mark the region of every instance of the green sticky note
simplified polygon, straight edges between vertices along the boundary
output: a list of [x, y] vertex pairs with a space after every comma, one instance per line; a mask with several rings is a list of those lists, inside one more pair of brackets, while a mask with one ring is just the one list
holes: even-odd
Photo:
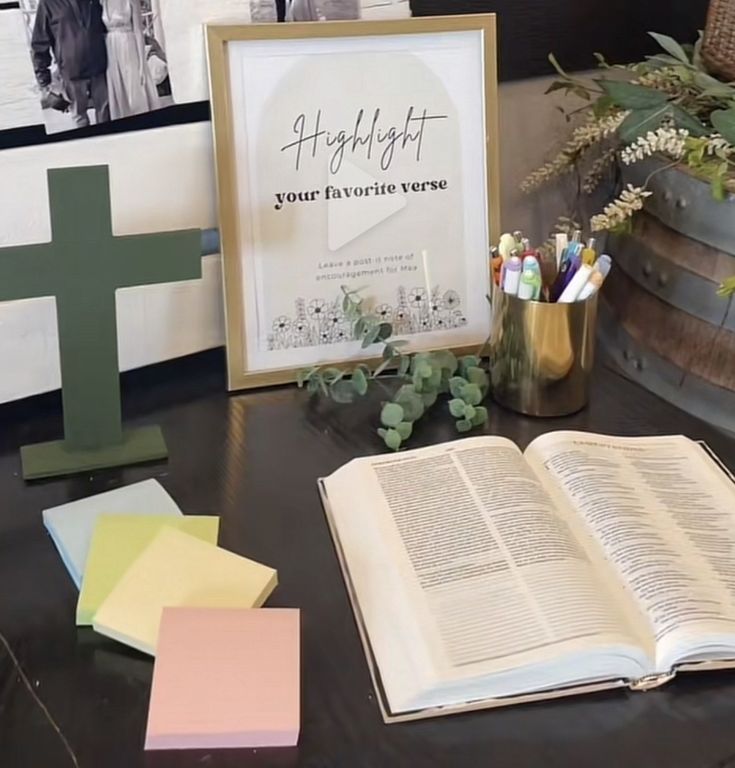
[[110, 514], [103, 514], [97, 519], [87, 559], [76, 611], [76, 625], [90, 625], [97, 610], [130, 566], [147, 547], [163, 527], [172, 527], [211, 544], [217, 544], [219, 525], [219, 518], [214, 516], [193, 516]]

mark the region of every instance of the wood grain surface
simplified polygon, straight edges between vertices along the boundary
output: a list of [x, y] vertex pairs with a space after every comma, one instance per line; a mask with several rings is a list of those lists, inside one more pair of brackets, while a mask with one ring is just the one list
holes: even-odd
[[[225, 391], [224, 357], [219, 350], [124, 376], [124, 409], [130, 425], [161, 423], [171, 451], [169, 462], [27, 485], [20, 479], [18, 449], [24, 443], [59, 437], [61, 429], [60, 399], [56, 393], [0, 408], [0, 630], [6, 635], [35, 689], [65, 734], [82, 768], [517, 768], [592, 766], [596, 768], [727, 768], [735, 765], [735, 672], [683, 676], [665, 688], [650, 693], [613, 693], [388, 727], [382, 723], [316, 489], [316, 480], [356, 456], [381, 450], [373, 431], [380, 396], [347, 408], [312, 401], [293, 387], [228, 396]], [[152, 667], [151, 660], [73, 623], [77, 592], [41, 522], [41, 509], [147, 478], [158, 478], [186, 513], [221, 515], [221, 545], [278, 568], [280, 583], [268, 605], [302, 608], [303, 708], [300, 744], [296, 749], [144, 754], [142, 750]], [[487, 433], [509, 436], [523, 448], [533, 437], [553, 429], [570, 428], [626, 435], [681, 433], [706, 441], [735, 469], [735, 442], [603, 368], [597, 367], [589, 408], [570, 418], [548, 420], [524, 418], [492, 405]], [[74, 764], [0, 648], [0, 765], [4, 768], [71, 768]], [[416, 428], [413, 446], [456, 438], [451, 417], [438, 414]]]

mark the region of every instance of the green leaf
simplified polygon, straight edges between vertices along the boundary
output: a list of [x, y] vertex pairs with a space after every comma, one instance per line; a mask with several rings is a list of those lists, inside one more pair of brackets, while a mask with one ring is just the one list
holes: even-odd
[[473, 427], [481, 426], [488, 422], [488, 411], [486, 407], [482, 406], [478, 406], [475, 410], [475, 416], [471, 419]]
[[669, 97], [666, 93], [650, 88], [622, 81], [598, 80], [599, 84], [616, 105], [622, 108], [631, 110], [648, 109], [667, 103]]
[[558, 62], [554, 54], [550, 52], [548, 55], [548, 60], [552, 65], [559, 75], [568, 80], [570, 79], [566, 72], [562, 68]]
[[456, 428], [458, 432], [463, 433], [469, 432], [472, 428], [472, 422], [466, 419], [461, 419], [456, 422]]
[[711, 117], [711, 121], [716, 130], [731, 144], [735, 144], [735, 106], [727, 110], [717, 110], [712, 113]]
[[424, 390], [424, 379], [415, 371], [412, 376], [412, 385], [414, 390], [418, 393], [422, 393]]
[[452, 416], [456, 418], [460, 418], [464, 416], [466, 404], [461, 398], [455, 398], [449, 401], [449, 410]]
[[379, 328], [378, 339], [384, 341], [390, 337], [393, 332], [393, 328], [391, 324], [386, 322], [382, 322], [384, 323], [380, 323]]
[[387, 430], [386, 429], [381, 427], [377, 429], [377, 433], [383, 440], [387, 434]]
[[362, 338], [364, 335], [368, 326], [366, 318], [360, 316], [356, 321], [353, 327], [353, 333], [355, 338]]
[[380, 331], [380, 325], [377, 323], [368, 323], [365, 330], [361, 346], [364, 349], [375, 343], [378, 339]]
[[686, 64], [690, 64], [689, 56], [678, 42], [669, 36], [653, 32], [649, 32], [649, 35], [669, 54], [680, 61]]
[[346, 404], [354, 402], [356, 395], [356, 391], [352, 382], [347, 380], [342, 379], [337, 381], [329, 387], [329, 393], [332, 400], [337, 403]]
[[735, 294], [735, 276], [727, 278], [720, 286], [717, 292], [718, 296], [726, 297]]
[[614, 103], [611, 97], [607, 95], [602, 95], [592, 104], [592, 109], [594, 116], [598, 118], [602, 117], [608, 113]]
[[706, 136], [709, 132], [702, 122], [679, 106], [672, 104], [670, 107], [671, 115], [675, 123], [678, 128], [687, 130], [692, 136], [699, 137]]
[[400, 448], [402, 440], [400, 433], [395, 429], [388, 429], [384, 437], [384, 441], [387, 447], [392, 450], [396, 451]]
[[327, 384], [331, 384], [339, 380], [345, 376], [345, 372], [337, 368], [333, 367], [328, 367], [330, 368], [325, 368], [322, 372], [323, 379]]
[[356, 393], [361, 396], [365, 395], [368, 389], [368, 381], [364, 372], [360, 369], [356, 369], [353, 373], [351, 378], [351, 382]]
[[468, 355], [461, 358], [460, 363], [460, 367], [463, 372], [466, 372], [469, 368], [476, 367], [480, 366], [481, 362], [480, 358], [475, 355]]
[[464, 412], [464, 418], [471, 421], [475, 418], [476, 411], [475, 407], [471, 405], [465, 405]]
[[481, 390], [476, 384], [469, 383], [465, 385], [462, 398], [465, 402], [471, 405], [478, 405], [482, 402], [483, 396]]
[[307, 369], [302, 369], [298, 372], [297, 377], [297, 384], [299, 388], [303, 387], [305, 383], [307, 383], [315, 372], [318, 371], [318, 367], [314, 366]]
[[660, 106], [647, 109], [643, 109], [633, 110], [624, 120], [619, 129], [619, 135], [622, 141], [627, 144], [634, 142], [638, 137], [645, 134], [649, 131], [653, 131], [657, 129], [665, 118], [670, 115], [671, 104], [665, 103]]
[[413, 422], [417, 420], [423, 415], [425, 408], [422, 395], [416, 393], [412, 386], [406, 385], [400, 389], [395, 398], [395, 402], [403, 408], [404, 414], [403, 420]]
[[674, 66], [678, 66], [682, 63], [677, 58], [666, 54], [656, 54], [658, 55], [647, 56], [646, 59], [648, 65], [658, 69], [665, 68], [670, 68]]
[[405, 421], [398, 424], [395, 428], [398, 433], [403, 441], [409, 439], [412, 433], [413, 425], [409, 422]]
[[411, 360], [409, 355], [403, 355], [400, 359], [398, 371], [401, 376], [405, 375], [408, 372], [410, 365]]
[[487, 372], [481, 368], [477, 367], [472, 367], [467, 370], [467, 378], [471, 383], [476, 384], [482, 391], [489, 385], [489, 378]]
[[404, 409], [399, 403], [386, 403], [383, 407], [381, 414], [381, 422], [384, 426], [392, 428], [404, 420]]
[[723, 176], [716, 174], [712, 176], [710, 184], [713, 198], [719, 202], [724, 202], [727, 198], [727, 191], [725, 185]]
[[696, 72], [693, 77], [694, 83], [703, 90], [703, 95], [707, 95], [716, 97], [729, 98], [735, 96], [735, 88], [732, 86], [719, 80], [704, 72]]
[[544, 92], [544, 96], [560, 90], [569, 90], [574, 86], [569, 82], [560, 80], [556, 80], [551, 83]]
[[455, 398], [462, 398], [466, 387], [469, 383], [463, 378], [458, 376], [454, 376], [449, 381], [449, 387], [451, 395]]
[[704, 34], [702, 30], [699, 30], [697, 40], [693, 47], [692, 58], [692, 65], [699, 70], [705, 69], [702, 58], [702, 50]]
[[432, 367], [430, 363], [425, 361], [420, 361], [416, 366], [415, 372], [420, 378], [427, 379], [431, 377], [433, 371]]
[[458, 361], [455, 355], [449, 350], [440, 350], [433, 353], [432, 357], [435, 362], [441, 369], [449, 371], [450, 375], [454, 374], [458, 367]]
[[373, 374], [373, 378], [377, 378], [379, 376], [390, 366], [393, 361], [392, 357], [387, 359], [384, 359], [382, 363], [376, 368]]
[[438, 367], [434, 369], [433, 368], [430, 376], [424, 380], [423, 392], [431, 391], [437, 393], [441, 385], [442, 377], [442, 369]]

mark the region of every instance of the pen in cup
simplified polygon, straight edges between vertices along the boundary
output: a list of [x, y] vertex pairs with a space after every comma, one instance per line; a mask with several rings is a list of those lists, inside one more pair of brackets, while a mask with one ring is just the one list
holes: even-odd
[[522, 263], [520, 258], [516, 256], [512, 256], [505, 266], [504, 275], [504, 279], [502, 287], [504, 292], [508, 294], [514, 295], [518, 294], [522, 268]]

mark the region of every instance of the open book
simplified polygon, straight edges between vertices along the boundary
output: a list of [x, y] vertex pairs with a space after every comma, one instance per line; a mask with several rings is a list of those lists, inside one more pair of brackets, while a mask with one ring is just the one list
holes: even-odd
[[388, 456], [356, 459], [319, 483], [322, 496], [386, 722], [617, 687], [644, 689], [665, 683], [677, 669], [735, 667], [735, 568], [735, 484], [703, 446], [684, 437], [620, 438], [576, 432], [556, 432], [539, 437], [523, 453], [507, 438], [478, 437]]

